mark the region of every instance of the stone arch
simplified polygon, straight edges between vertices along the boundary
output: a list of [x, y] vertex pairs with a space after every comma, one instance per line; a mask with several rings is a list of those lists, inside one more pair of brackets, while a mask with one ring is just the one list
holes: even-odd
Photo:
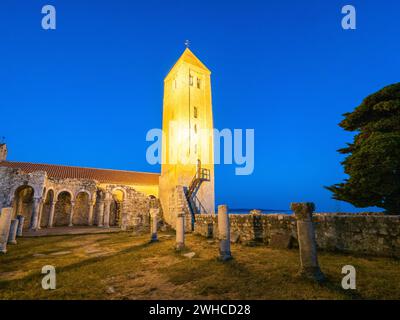
[[74, 212], [72, 219], [73, 226], [74, 225], [88, 225], [89, 212], [91, 199], [90, 198], [90, 193], [85, 190], [81, 190], [83, 191], [78, 192], [75, 197]]
[[52, 194], [50, 195], [54, 198], [52, 199], [55, 199], [55, 194], [56, 194], [54, 189], [52, 188], [50, 188], [46, 190], [46, 188], [44, 188], [43, 195], [43, 199], [46, 199], [48, 196], [50, 192]]
[[125, 189], [121, 187], [116, 187], [112, 189], [111, 194], [113, 197], [114, 195], [115, 194], [119, 192], [122, 193], [123, 197], [122, 201], [126, 199], [127, 197], [127, 193]]
[[53, 189], [49, 189], [45, 194], [43, 202], [43, 204], [40, 219], [40, 227], [46, 227], [49, 225], [49, 221], [51, 208], [52, 203], [55, 201], [55, 193]]
[[61, 189], [56, 192], [56, 196], [55, 199], [57, 200], [60, 194], [66, 192], [67, 194], [68, 192], [71, 197], [71, 201], [73, 201], [73, 195], [74, 193], [69, 189]]
[[14, 217], [17, 215], [21, 215], [25, 217], [23, 228], [26, 229], [30, 227], [32, 219], [32, 214], [33, 210], [34, 202], [35, 191], [33, 187], [29, 185], [23, 185], [16, 188], [14, 192], [13, 207]]
[[89, 191], [85, 189], [81, 189], [75, 193], [75, 195], [74, 199], [76, 200], [77, 196], [81, 193], [83, 193], [87, 194], [88, 198], [88, 201], [92, 201], [93, 197], [94, 198], [93, 194]]
[[57, 193], [56, 201], [57, 199], [56, 208], [55, 206], [54, 225], [57, 226], [67, 226], [69, 225], [69, 221], [70, 215], [72, 209], [72, 205], [73, 193], [67, 190], [62, 190]]

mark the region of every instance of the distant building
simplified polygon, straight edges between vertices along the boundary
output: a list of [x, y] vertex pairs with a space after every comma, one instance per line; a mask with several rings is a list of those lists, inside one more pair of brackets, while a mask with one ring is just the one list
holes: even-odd
[[[189, 229], [197, 213], [214, 212], [214, 181], [211, 92], [210, 71], [187, 48], [164, 80], [164, 92], [163, 129], [166, 137], [163, 141], [163, 161], [161, 174], [118, 170], [88, 168], [25, 162], [7, 161], [7, 147], [5, 143], [0, 144], [0, 207], [12, 207], [14, 216], [20, 214], [25, 216], [25, 228], [35, 229], [51, 227], [95, 225], [101, 227], [141, 228], [149, 225], [149, 208], [161, 205], [164, 221], [174, 228], [176, 213], [186, 213], [187, 225]], [[202, 129], [209, 129], [209, 135], [200, 135]], [[190, 157], [189, 163], [181, 163], [184, 157]]]

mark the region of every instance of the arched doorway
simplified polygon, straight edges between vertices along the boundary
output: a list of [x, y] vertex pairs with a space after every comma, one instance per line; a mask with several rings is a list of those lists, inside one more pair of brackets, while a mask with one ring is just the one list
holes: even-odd
[[112, 192], [112, 199], [110, 207], [110, 226], [121, 226], [122, 224], [122, 213], [124, 197], [124, 193], [121, 189], [117, 189]]
[[54, 225], [57, 226], [68, 226], [69, 224], [69, 220], [72, 207], [72, 197], [71, 193], [67, 191], [62, 191], [64, 192], [59, 193], [57, 199], [57, 203], [55, 209]]
[[17, 188], [14, 194], [14, 200], [13, 204], [14, 212], [14, 216], [21, 215], [25, 217], [23, 228], [28, 229], [31, 224], [34, 201], [33, 199], [34, 195], [34, 190], [30, 185], [25, 185]]
[[75, 201], [74, 211], [73, 218], [73, 225], [88, 225], [89, 209], [90, 204], [89, 203], [89, 194], [85, 192], [81, 192], [77, 194]]
[[46, 195], [46, 197], [42, 207], [40, 225], [41, 228], [46, 227], [49, 225], [49, 221], [51, 209], [51, 206], [54, 200], [54, 192], [53, 190], [49, 190]]

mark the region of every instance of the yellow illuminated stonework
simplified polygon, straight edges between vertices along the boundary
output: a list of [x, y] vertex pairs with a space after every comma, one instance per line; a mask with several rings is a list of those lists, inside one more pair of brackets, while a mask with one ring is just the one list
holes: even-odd
[[214, 200], [214, 176], [213, 123], [210, 70], [187, 48], [169, 72], [164, 81], [163, 121], [162, 166], [159, 187], [159, 195], [165, 220], [174, 227], [175, 223], [175, 204], [174, 199], [177, 186], [189, 187], [200, 162], [202, 168], [208, 169], [210, 173], [210, 180], [202, 183], [196, 195], [196, 204], [198, 212], [213, 213], [215, 209]]

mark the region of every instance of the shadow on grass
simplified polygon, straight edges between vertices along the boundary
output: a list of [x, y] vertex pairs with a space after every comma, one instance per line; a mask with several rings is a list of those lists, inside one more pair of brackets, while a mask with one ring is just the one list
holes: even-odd
[[332, 292], [333, 292], [339, 295], [343, 295], [347, 298], [353, 300], [362, 300], [365, 298], [356, 290], [344, 290], [341, 285], [337, 284], [339, 283], [328, 276], [327, 277], [326, 281], [320, 284], [320, 286], [325, 288]]
[[[57, 268], [57, 273], [67, 272], [75, 269], [79, 269], [96, 263], [100, 263], [110, 259], [112, 259], [133, 253], [138, 252], [148, 247], [150, 243], [146, 242], [135, 246], [124, 249], [113, 254], [85, 259], [79, 262]], [[15, 284], [20, 283], [25, 283], [36, 279], [43, 275], [36, 273], [31, 273], [25, 277], [19, 279], [9, 280], [0, 280], [0, 289], [12, 288]]]

